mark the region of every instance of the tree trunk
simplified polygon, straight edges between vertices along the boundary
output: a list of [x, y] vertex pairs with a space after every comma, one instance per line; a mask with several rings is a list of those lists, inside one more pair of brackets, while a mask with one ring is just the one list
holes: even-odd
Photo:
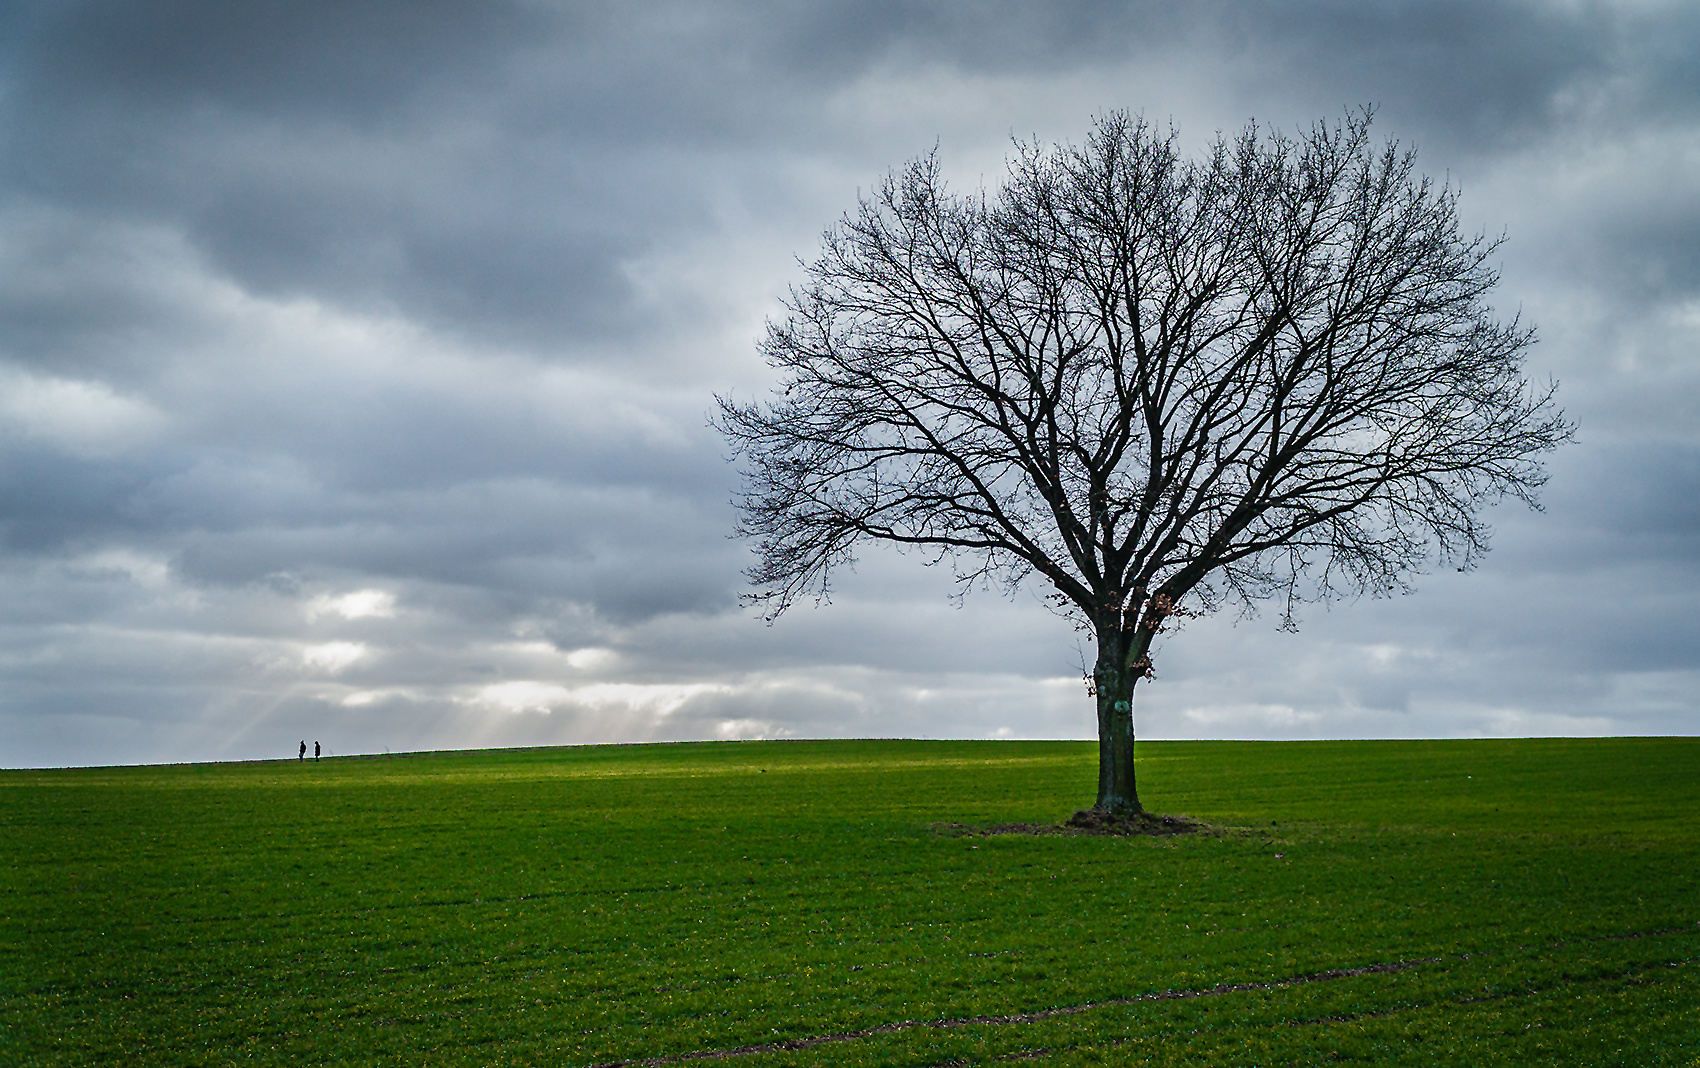
[[1134, 759], [1135, 736], [1132, 712], [1133, 689], [1140, 676], [1130, 661], [1131, 645], [1127, 637], [1116, 631], [1107, 634], [1100, 632], [1099, 655], [1094, 674], [1098, 719], [1100, 770], [1096, 811], [1111, 815], [1133, 815], [1143, 811], [1137, 796]]

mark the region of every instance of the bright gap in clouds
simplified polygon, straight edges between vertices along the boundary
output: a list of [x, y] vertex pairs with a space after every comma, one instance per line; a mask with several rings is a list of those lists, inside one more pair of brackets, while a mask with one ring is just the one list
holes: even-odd
[[320, 644], [306, 647], [302, 653], [302, 659], [308, 667], [322, 670], [331, 674], [340, 673], [367, 655], [368, 649], [363, 643], [340, 641]]
[[306, 606], [306, 613], [309, 620], [317, 619], [321, 615], [334, 614], [347, 619], [376, 618], [394, 618], [396, 614], [396, 603], [394, 593], [378, 589], [364, 589], [337, 596], [322, 594], [315, 597]]

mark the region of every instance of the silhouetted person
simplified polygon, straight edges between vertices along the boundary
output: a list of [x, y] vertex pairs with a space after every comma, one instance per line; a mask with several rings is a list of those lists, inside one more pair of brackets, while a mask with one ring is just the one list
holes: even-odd
[[299, 747], [298, 760], [304, 760], [306, 749], [306, 744], [304, 740], [302, 740]]
[[314, 744], [314, 753], [316, 762], [319, 760], [321, 751], [320, 743], [316, 740]]

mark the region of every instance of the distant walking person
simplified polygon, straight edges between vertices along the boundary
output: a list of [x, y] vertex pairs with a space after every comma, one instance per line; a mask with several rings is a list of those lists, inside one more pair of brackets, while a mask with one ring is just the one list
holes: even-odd
[[302, 740], [299, 747], [298, 760], [304, 760], [306, 749], [306, 744], [304, 740]]
[[320, 743], [315, 739], [314, 748], [314, 754], [316, 763], [319, 760], [321, 751]]

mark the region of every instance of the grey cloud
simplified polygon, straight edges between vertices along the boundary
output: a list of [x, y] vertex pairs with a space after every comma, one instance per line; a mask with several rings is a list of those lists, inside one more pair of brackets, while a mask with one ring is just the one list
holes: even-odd
[[1489, 181], [1485, 209], [1504, 205], [1510, 209], [1510, 241], [1503, 252], [1525, 277], [1540, 277], [1547, 286], [1581, 287], [1641, 306], [1643, 319], [1665, 306], [1678, 305], [1700, 293], [1700, 195], [1696, 195], [1692, 174], [1700, 164], [1682, 144], [1683, 135], [1654, 125], [1625, 125], [1571, 133], [1533, 159], [1517, 159]]
[[238, 585], [262, 581], [278, 570], [347, 572], [387, 578], [463, 584], [511, 591], [537, 598], [587, 601], [618, 620], [660, 612], [726, 606], [735, 577], [735, 556], [729, 543], [702, 542], [701, 534], [724, 526], [730, 515], [718, 507], [708, 516], [694, 505], [637, 490], [587, 491], [542, 482], [479, 483], [443, 492], [361, 501], [337, 510], [329, 500], [320, 507], [338, 512], [326, 522], [307, 515], [266, 522], [247, 511], [248, 521], [223, 532], [192, 528], [177, 533], [174, 566], [189, 582]]
[[266, 0], [234, 6], [210, 0], [166, 0], [143, 7], [107, 0], [25, 6], [12, 31], [29, 41], [24, 66], [50, 93], [122, 100], [125, 105], [234, 108], [258, 114], [309, 111], [345, 122], [383, 113], [452, 83], [481, 80], [492, 61], [543, 27], [536, 8], [522, 4], [444, 0], [398, 3], [387, 0]]
[[[1596, 277], [1625, 297], [1648, 305], [1691, 299], [1700, 294], [1700, 194], [1690, 189], [1682, 201], [1652, 199], [1635, 204], [1614, 204], [1605, 209], [1607, 216], [1596, 224], [1591, 248], [1581, 249], [1575, 259], [1582, 272]], [[1635, 249], [1630, 255], [1588, 255], [1598, 250]], [[1680, 182], [1685, 176], [1673, 173], [1668, 179]]]
[[[605, 332], [630, 323], [630, 301], [619, 267], [699, 206], [674, 164], [588, 144], [529, 155], [503, 129], [487, 85], [376, 124], [351, 124], [350, 104], [403, 99], [493, 65], [488, 53], [509, 54], [530, 36], [518, 31], [483, 33], [458, 22], [482, 23], [493, 5], [442, 5], [444, 12], [420, 11], [411, 5], [370, 5], [326, 18], [288, 4], [251, 15], [219, 5], [186, 5], [160, 15], [120, 4], [125, 15], [96, 11], [59, 33], [41, 32], [43, 50], [19, 73], [4, 114], [5, 180], [45, 202], [92, 207], [116, 217], [160, 221], [181, 228], [210, 260], [249, 287], [277, 295], [307, 294], [375, 308], [391, 301], [442, 327], [465, 323], [493, 336], [536, 336], [537, 329]], [[438, 63], [442, 49], [470, 57], [461, 65]], [[141, 18], [146, 34], [121, 25]], [[620, 121], [641, 130], [636, 114]]]
[[725, 610], [712, 615], [656, 614], [613, 637], [611, 646], [633, 657], [648, 677], [677, 679], [720, 675], [731, 664], [748, 671], [777, 672], [821, 668], [852, 670], [876, 666], [881, 670], [922, 675], [931, 670], [965, 676], [1014, 674], [1032, 678], [1079, 677], [1080, 669], [1077, 641], [1070, 622], [1053, 616], [1025, 597], [1006, 599], [993, 592], [972, 598], [960, 609], [948, 601], [950, 586], [910, 562], [893, 566], [893, 577], [908, 577], [905, 588], [898, 590], [847, 583], [829, 606], [799, 606], [770, 627]]
[[[1207, 7], [1177, 17], [1166, 5], [1004, 4], [969, 15], [947, 4], [730, 8], [709, 19], [689, 5], [639, 5], [619, 13], [443, 3], [422, 12], [407, 4], [264, 5], [253, 13], [204, 4], [171, 5], [166, 11], [80, 6], [37, 29], [8, 124], [12, 181], [50, 200], [78, 199], [124, 213], [173, 220], [223, 269], [264, 292], [394, 304], [442, 329], [464, 326], [492, 337], [537, 342], [562, 329], [608, 337], [644, 326], [621, 266], [682, 231], [700, 231], [715, 187], [740, 187], [798, 143], [823, 151], [816, 114], [826, 94], [876, 71], [893, 80], [930, 66], [971, 73], [1066, 72], [1174, 47], [1243, 54], [1242, 81], [1307, 71], [1330, 88], [1363, 82], [1327, 107], [1381, 100], [1410, 136], [1471, 137], [1491, 147], [1548, 112], [1563, 87], [1611, 73], [1618, 21], [1596, 14], [1502, 4]], [[381, 104], [424, 99], [403, 114]]]
[[1503, 3], [1386, 1], [1377, 3], [1328, 3], [1302, 6], [1259, 4], [1239, 27], [1239, 39], [1266, 73], [1271, 65], [1307, 84], [1310, 93], [1350, 93], [1340, 103], [1376, 102], [1384, 105], [1385, 118], [1405, 131], [1404, 139], [1447, 150], [1499, 151], [1552, 123], [1565, 90], [1610, 74], [1615, 23], [1601, 8]]
[[52, 552], [74, 545], [101, 542], [123, 534], [138, 534], [144, 526], [135, 513], [134, 503], [146, 485], [147, 473], [129, 465], [94, 462], [67, 456], [51, 448], [26, 446], [13, 442], [0, 449], [0, 539], [8, 551], [29, 553]]
[[[1637, 436], [1616, 436], [1599, 439], [1590, 446], [1554, 460], [1554, 480], [1546, 496], [1549, 510], [1559, 513], [1560, 523], [1551, 524], [1535, 520], [1524, 522], [1530, 536], [1550, 535], [1554, 529], [1593, 532], [1611, 546], [1610, 560], [1642, 559], [1641, 546], [1649, 557], [1700, 557], [1700, 442]], [[1566, 559], [1564, 566], [1574, 568], [1584, 561]]]

